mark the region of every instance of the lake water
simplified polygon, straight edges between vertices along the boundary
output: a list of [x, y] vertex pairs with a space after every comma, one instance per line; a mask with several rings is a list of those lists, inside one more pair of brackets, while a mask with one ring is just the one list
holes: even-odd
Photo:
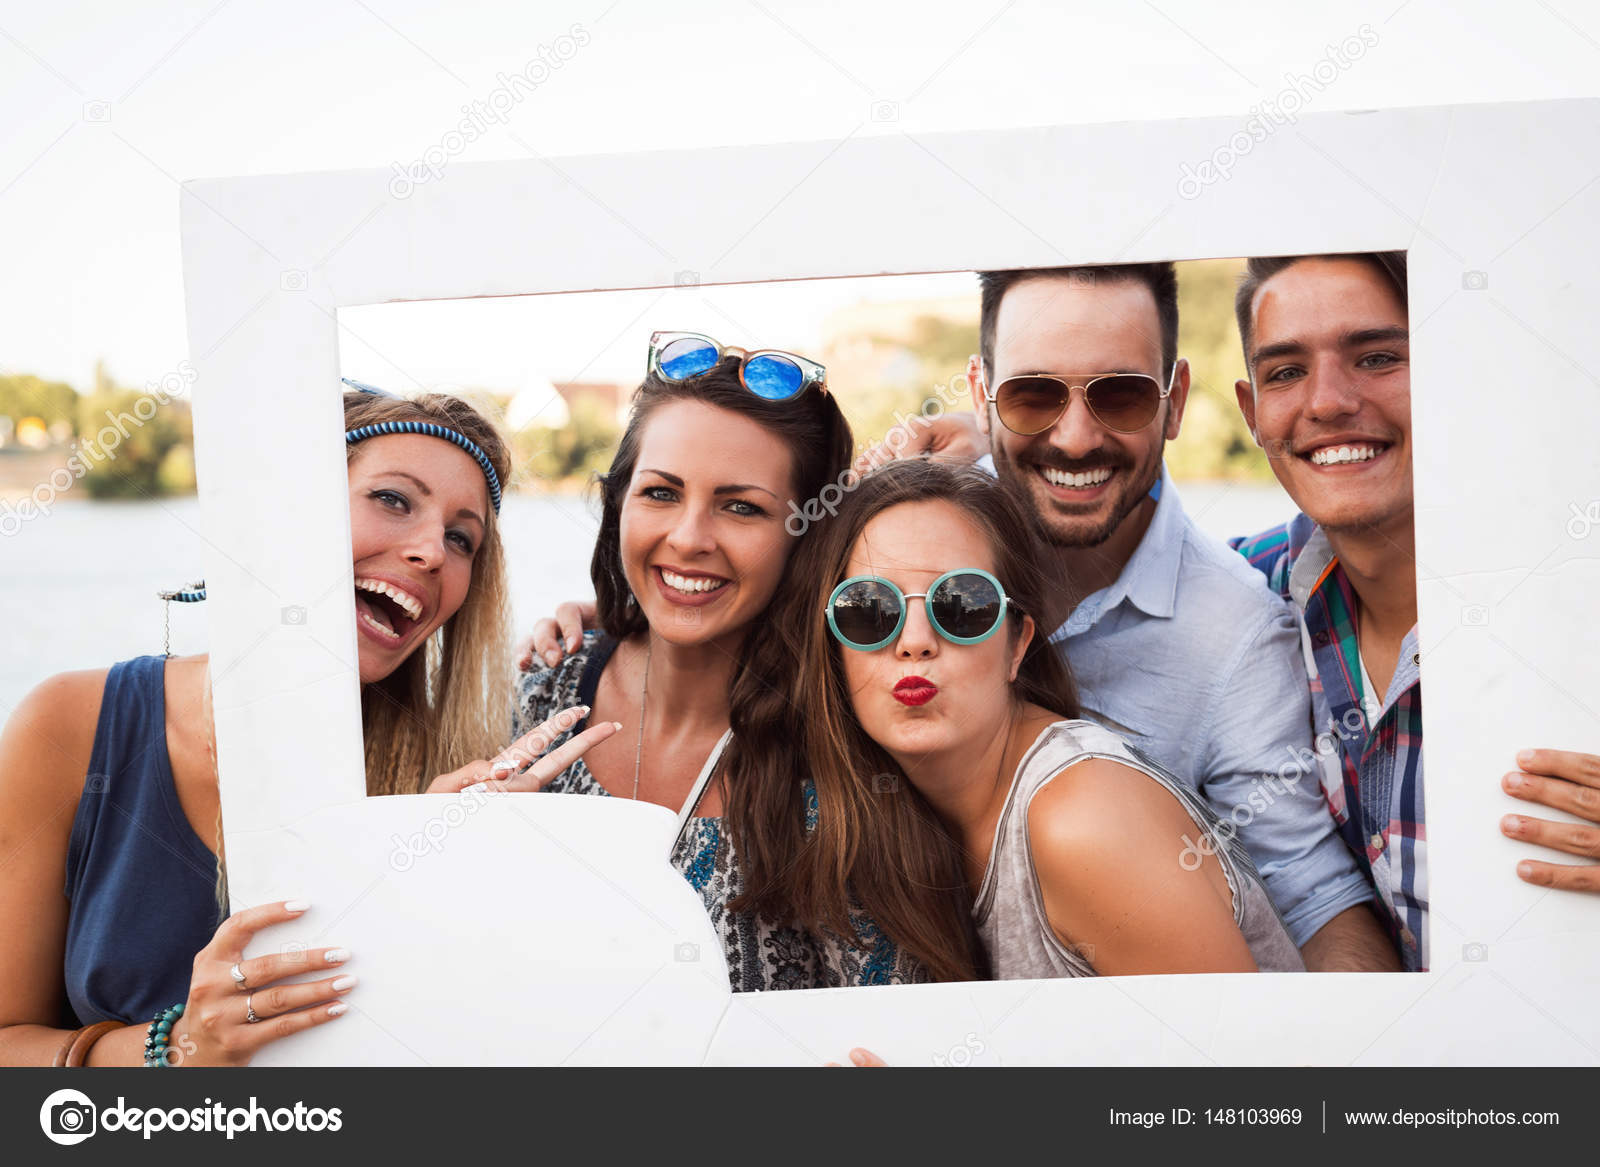
[[[58, 671], [95, 667], [162, 650], [163, 604], [155, 595], [204, 575], [204, 523], [197, 498], [156, 502], [61, 502], [49, 516], [34, 518], [0, 544], [0, 719], [40, 680]], [[503, 519], [518, 630], [525, 631], [560, 600], [591, 596], [587, 567], [598, 522], [586, 497], [515, 495], [505, 498]], [[1292, 511], [1286, 496], [1273, 484], [1183, 483], [1179, 486], [1186, 507], [1202, 529], [1219, 537], [1251, 533], [1285, 519]], [[172, 604], [171, 649], [180, 654], [204, 651], [206, 644], [205, 604]]]

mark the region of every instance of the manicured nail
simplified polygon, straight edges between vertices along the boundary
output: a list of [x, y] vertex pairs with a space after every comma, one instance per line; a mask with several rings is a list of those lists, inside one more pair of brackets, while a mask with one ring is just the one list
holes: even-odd
[[346, 1012], [349, 1006], [342, 1002], [338, 1002], [328, 1007], [327, 1014], [330, 1017], [336, 1017], [340, 1016]]
[[328, 950], [325, 954], [324, 958], [326, 963], [330, 965], [339, 964], [344, 962], [350, 958], [350, 950], [341, 947]]
[[294, 899], [285, 902], [283, 906], [285, 911], [298, 914], [308, 910], [310, 906], [309, 902], [301, 899]]
[[1518, 864], [1517, 871], [1518, 875], [1525, 880], [1531, 880], [1534, 870], [1533, 866], [1531, 862], [1523, 862]]
[[545, 660], [549, 665], [554, 666], [558, 664], [560, 659], [560, 655], [556, 650], [552, 649], [545, 654]]
[[1509, 789], [1518, 789], [1523, 786], [1524, 780], [1521, 774], [1515, 773], [1506, 775], [1505, 784]]
[[858, 1066], [864, 1066], [867, 1062], [867, 1058], [864, 1052], [857, 1050], [853, 1050], [850, 1054], [851, 1061]]
[[338, 978], [332, 982], [331, 989], [337, 993], [342, 993], [354, 987], [357, 983], [357, 977], [348, 974]]
[[1522, 750], [1517, 754], [1516, 758], [1518, 765], [1526, 768], [1534, 764], [1535, 750]]
[[1508, 834], [1515, 834], [1521, 831], [1522, 824], [1521, 819], [1515, 815], [1507, 815], [1502, 818], [1501, 826], [1504, 832]]
[[620, 732], [623, 728], [622, 723], [618, 722], [613, 722], [612, 724], [615, 730]]

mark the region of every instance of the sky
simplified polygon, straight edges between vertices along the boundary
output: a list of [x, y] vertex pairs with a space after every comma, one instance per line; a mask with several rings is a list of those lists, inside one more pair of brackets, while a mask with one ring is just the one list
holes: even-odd
[[[1371, 45], [1308, 104], [1308, 111], [1595, 95], [1600, 76], [1600, 10], [1579, 0], [1494, 5], [1486, 0], [1364, 0], [1286, 5], [1279, 0], [1136, 0], [1095, 4], [968, 0], [961, 3], [583, 0], [569, 3], [424, 3], [419, 0], [143, 0], [139, 5], [0, 3], [0, 372], [30, 372], [84, 386], [98, 358], [125, 384], [158, 378], [188, 356], [178, 235], [178, 183], [191, 178], [371, 167], [386, 170], [418, 159], [510, 73], [542, 60], [541, 82], [457, 157], [474, 160], [570, 155], [1183, 116], [1245, 116], [1325, 59], [1330, 45], [1361, 36]], [[422, 305], [373, 328], [433, 336], [436, 347], [478, 353], [486, 367], [537, 367], [553, 378], [636, 376], [644, 340], [601, 346], [577, 309], [549, 308], [536, 358], [515, 350], [515, 329], [462, 314], [460, 305]], [[771, 288], [718, 293], [714, 307], [676, 294], [702, 320], [785, 320], [785, 344], [799, 348], [827, 311], [874, 292], [854, 282], [793, 297]], [[351, 342], [346, 372], [383, 371]], [[892, 294], [943, 294], [948, 277]], [[692, 321], [661, 320], [650, 327], [696, 327]], [[772, 343], [728, 335], [729, 343]]]

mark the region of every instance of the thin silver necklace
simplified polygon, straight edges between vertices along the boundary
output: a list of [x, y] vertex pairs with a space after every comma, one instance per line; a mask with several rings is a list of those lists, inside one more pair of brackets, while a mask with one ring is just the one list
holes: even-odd
[[640, 721], [636, 741], [635, 772], [633, 786], [633, 800], [637, 801], [639, 797], [640, 776], [642, 763], [642, 749], [648, 697], [648, 676], [653, 650], [653, 639], [647, 639], [647, 652], [641, 696], [641, 706]]

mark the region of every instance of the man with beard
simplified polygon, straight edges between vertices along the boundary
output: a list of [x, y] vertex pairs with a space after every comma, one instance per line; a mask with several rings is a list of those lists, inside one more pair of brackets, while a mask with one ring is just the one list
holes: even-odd
[[[1235, 304], [1249, 376], [1235, 384], [1239, 407], [1281, 484], [1301, 511], [1291, 522], [1233, 544], [1300, 613], [1317, 730], [1328, 802], [1343, 837], [1379, 890], [1379, 902], [1408, 969], [1428, 967], [1426, 835], [1424, 823], [1420, 659], [1418, 650], [1412, 475], [1406, 256], [1397, 252], [1251, 259]], [[1529, 750], [1501, 783], [1511, 795], [1600, 822], [1600, 757], [1563, 751]], [[1600, 858], [1600, 830], [1511, 814], [1500, 825], [1507, 835], [1591, 859]], [[1569, 866], [1529, 860], [1518, 865], [1521, 878], [1543, 886], [1600, 891], [1600, 865]]]
[[1115, 730], [1178, 777], [1202, 791], [1250, 852], [1309, 969], [1397, 968], [1371, 905], [1374, 891], [1336, 835], [1322, 798], [1310, 739], [1309, 703], [1294, 613], [1238, 555], [1200, 532], [1186, 514], [1162, 462], [1165, 442], [1177, 438], [1191, 381], [1187, 362], [1177, 358], [1177, 278], [1170, 262], [1108, 267], [981, 272], [980, 353], [969, 362], [968, 379], [979, 426], [1000, 477], [1027, 498], [1056, 591], [1038, 621], [1069, 659], [1086, 713]]

